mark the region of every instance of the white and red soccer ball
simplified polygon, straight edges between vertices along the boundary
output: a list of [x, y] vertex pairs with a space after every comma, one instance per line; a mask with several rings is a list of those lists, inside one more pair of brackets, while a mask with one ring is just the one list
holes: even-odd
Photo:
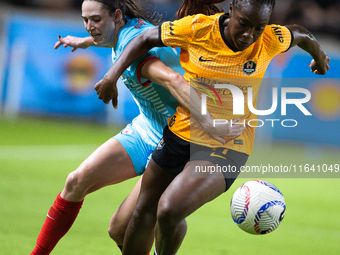
[[268, 182], [260, 180], [253, 180], [245, 183], [236, 190], [232, 198], [230, 207], [233, 220], [241, 229], [251, 234], [257, 235], [270, 233], [278, 227], [284, 217], [286, 208], [284, 196], [276, 186]]

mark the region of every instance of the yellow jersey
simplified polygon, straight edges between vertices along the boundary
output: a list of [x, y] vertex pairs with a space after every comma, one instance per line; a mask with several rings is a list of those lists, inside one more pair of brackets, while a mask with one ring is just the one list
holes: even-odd
[[[180, 62], [185, 72], [184, 77], [202, 98], [202, 94], [207, 94], [207, 109], [214, 119], [229, 120], [242, 117], [241, 122], [246, 123], [250, 120], [256, 120], [256, 115], [250, 112], [248, 106], [248, 88], [252, 87], [252, 98], [255, 109], [260, 84], [270, 62], [274, 56], [289, 49], [293, 40], [292, 32], [287, 28], [279, 25], [267, 25], [258, 40], [244, 50], [235, 52], [229, 48], [224, 33], [223, 22], [228, 18], [227, 14], [220, 13], [212, 16], [207, 16], [202, 14], [186, 17], [179, 20], [164, 23], [159, 27], [160, 39], [165, 46], [181, 47]], [[253, 148], [255, 136], [256, 123], [252, 122], [242, 133], [239, 137], [225, 137], [227, 143], [224, 145], [212, 138], [210, 134], [202, 128], [194, 118], [190, 118], [190, 113], [180, 105], [173, 116], [168, 122], [169, 129], [179, 137], [187, 141], [212, 148], [222, 147], [251, 155]], [[244, 100], [244, 115], [233, 115], [233, 96], [228, 89], [215, 88], [216, 84], [230, 84], [236, 86], [243, 92]]]

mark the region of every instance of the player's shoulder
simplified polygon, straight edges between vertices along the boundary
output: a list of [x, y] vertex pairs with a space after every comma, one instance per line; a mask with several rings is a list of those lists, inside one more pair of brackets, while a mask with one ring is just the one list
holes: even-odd
[[218, 21], [222, 14], [224, 13], [220, 13], [212, 15], [198, 14], [186, 17], [187, 18], [191, 20], [193, 24], [197, 24], [203, 26], [207, 26], [212, 25], [216, 22], [213, 21]]
[[155, 26], [153, 25], [147, 21], [140, 18], [127, 18], [127, 20], [125, 26], [121, 28], [118, 35], [118, 39], [116, 47], [117, 52], [118, 51], [123, 50], [130, 41], [137, 36], [146, 30]]
[[212, 21], [217, 19], [220, 18], [221, 15], [224, 15], [224, 13], [217, 13], [212, 15], [198, 14], [192, 16], [197, 20], [202, 22], [207, 21]]
[[152, 27], [154, 27], [154, 25], [143, 19], [139, 18], [127, 18], [127, 20], [125, 25], [122, 29], [121, 27], [120, 36], [128, 37], [132, 36], [136, 34], [139, 34], [148, 29]]
[[189, 15], [182, 18], [178, 20], [172, 21], [168, 21], [164, 23], [173, 23], [182, 24], [184, 23], [196, 25], [202, 24], [200, 25], [207, 25], [211, 24], [214, 20], [218, 20], [221, 15], [223, 15], [223, 13], [219, 13], [219, 14], [210, 15], [200, 14]]
[[264, 31], [263, 34], [263, 40], [261, 40], [265, 47], [269, 53], [275, 55], [279, 52], [284, 52], [288, 50], [291, 46], [293, 39], [292, 33], [291, 32], [287, 27], [280, 25], [275, 24], [271, 24], [266, 26]]
[[190, 19], [191, 25], [190, 23], [191, 27], [193, 33], [197, 35], [194, 37], [201, 37], [212, 31], [218, 30], [219, 32], [219, 21], [221, 16], [223, 16], [223, 13], [218, 13], [220, 14], [211, 15], [197, 14], [192, 16], [188, 16], [189, 21]]
[[282, 43], [283, 38], [284, 40], [284, 36], [288, 31], [289, 33], [289, 29], [287, 27], [280, 25], [275, 24], [271, 24], [266, 26], [264, 31], [263, 33], [264, 37], [269, 37], [267, 38], [275, 39], [275, 37], [278, 41]]

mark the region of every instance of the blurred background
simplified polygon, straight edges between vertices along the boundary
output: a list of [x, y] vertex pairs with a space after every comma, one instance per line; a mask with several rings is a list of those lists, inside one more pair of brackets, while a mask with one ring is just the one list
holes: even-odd
[[[0, 0], [0, 244], [0, 254], [28, 254], [33, 247], [47, 211], [63, 187], [67, 174], [75, 169], [96, 148], [118, 132], [138, 114], [138, 108], [124, 85], [119, 83], [118, 109], [114, 110], [110, 104], [106, 105], [98, 99], [93, 87], [112, 65], [110, 49], [90, 48], [72, 53], [70, 48], [53, 50], [58, 35], [88, 36], [81, 17], [81, 0]], [[189, 231], [180, 254], [238, 254], [242, 252], [250, 254], [339, 254], [340, 227], [339, 212], [340, 173], [334, 171], [334, 165], [339, 164], [340, 142], [340, 11], [340, 0], [285, 0], [277, 2], [271, 23], [286, 25], [295, 23], [302, 25], [312, 32], [331, 58], [331, 68], [327, 75], [319, 77], [311, 73], [308, 65], [312, 58], [296, 47], [286, 53], [279, 55], [272, 61], [260, 90], [257, 109], [270, 109], [273, 87], [277, 87], [280, 95], [280, 87], [296, 87], [308, 89], [313, 97], [304, 105], [313, 115], [305, 117], [296, 106], [289, 105], [285, 116], [281, 116], [280, 107], [270, 116], [262, 116], [265, 126], [257, 128], [255, 149], [247, 164], [257, 166], [261, 164], [302, 166], [303, 172], [288, 175], [275, 175], [275, 177], [293, 177], [273, 179], [273, 183], [283, 190], [287, 203], [287, 216], [275, 234], [259, 238], [240, 232], [227, 214], [232, 193], [247, 178], [265, 178], [269, 176], [248, 175], [238, 179], [230, 191], [188, 218]], [[64, 239], [57, 245], [54, 254], [113, 254], [119, 254], [118, 250], [108, 237], [106, 231], [110, 217], [130, 191], [136, 179], [96, 192], [88, 198], [74, 226]], [[145, 0], [145, 6], [163, 14], [164, 20], [175, 19], [175, 13], [183, 2], [178, 0]], [[282, 127], [281, 121], [294, 118], [299, 124], [293, 128]], [[321, 173], [304, 170], [305, 164], [323, 167]], [[292, 93], [289, 98], [299, 98], [305, 95]], [[228, 1], [220, 5], [226, 12], [229, 5]], [[266, 119], [277, 119], [274, 128]], [[228, 235], [230, 228], [234, 235]], [[286, 125], [295, 124], [288, 121]]]
[[[133, 100], [124, 86], [120, 85], [119, 108], [115, 112], [110, 105], [106, 106], [97, 98], [93, 87], [96, 82], [100, 80], [111, 65], [110, 49], [92, 48], [71, 53], [69, 49], [61, 48], [57, 50], [52, 49], [59, 35], [64, 36], [71, 34], [77, 36], [87, 36], [81, 17], [81, 0], [60, 0], [56, 1], [42, 0], [1, 0], [0, 5], [0, 49], [1, 53], [0, 66], [0, 117], [8, 116], [29, 115], [44, 117], [53, 117], [65, 119], [75, 119], [120, 125], [128, 123], [138, 114], [138, 110]], [[309, 126], [321, 127], [326, 121], [334, 127], [339, 127], [340, 95], [339, 84], [337, 80], [340, 54], [340, 0], [306, 0], [292, 1], [277, 1], [271, 23], [282, 24], [299, 24], [304, 26], [313, 33], [332, 60], [330, 72], [321, 79], [309, 72], [308, 68], [311, 58], [304, 52], [295, 48], [287, 53], [281, 54], [274, 59], [267, 72], [267, 77], [280, 79], [262, 86], [262, 92], [258, 102], [258, 109], [265, 109], [271, 101], [262, 99], [271, 95], [271, 88], [274, 83], [276, 87], [287, 86], [287, 82], [293, 87], [297, 85], [312, 90], [313, 97], [308, 106], [313, 108], [313, 117], [301, 120]], [[300, 130], [286, 134], [282, 130], [264, 127], [258, 129], [258, 138], [262, 140], [282, 139], [295, 141], [328, 143], [338, 145], [340, 137], [336, 139], [328, 134], [317, 134], [320, 139], [315, 139], [316, 134], [302, 126]], [[175, 18], [175, 13], [183, 2], [178, 0], [151, 0], [145, 1], [145, 6], [162, 14], [164, 20]], [[228, 12], [229, 1], [218, 5]], [[296, 107], [289, 111], [293, 117], [300, 112]], [[285, 80], [285, 78], [296, 78], [295, 82]], [[277, 113], [271, 117], [277, 117], [281, 113]], [[300, 78], [307, 79], [303, 83]], [[316, 82], [323, 84], [315, 86]]]

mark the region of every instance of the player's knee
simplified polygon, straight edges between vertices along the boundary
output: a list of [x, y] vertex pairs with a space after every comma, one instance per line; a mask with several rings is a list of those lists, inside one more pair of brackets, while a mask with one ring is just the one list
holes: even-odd
[[170, 228], [178, 226], [184, 218], [183, 215], [182, 211], [180, 209], [173, 206], [169, 203], [162, 201], [159, 202], [157, 213], [157, 220], [159, 225], [164, 228]]
[[137, 205], [133, 213], [132, 218], [133, 222], [140, 224], [138, 225], [143, 225], [146, 227], [150, 226], [155, 224], [157, 219], [156, 217], [157, 213], [156, 210], [153, 210], [149, 208], [139, 208]]
[[88, 188], [84, 179], [83, 175], [79, 173], [79, 170], [75, 170], [69, 174], [66, 180], [65, 187], [65, 189], [66, 193], [71, 194], [76, 194], [80, 196], [82, 196], [86, 190]]
[[126, 224], [123, 224], [121, 218], [120, 221], [118, 216], [117, 215], [117, 211], [112, 217], [110, 221], [109, 230], [108, 228], [108, 233], [111, 239], [115, 241], [118, 245], [123, 245], [123, 241], [126, 229]]
[[119, 229], [121, 228], [116, 228], [114, 225], [110, 224], [108, 231], [108, 233], [111, 239], [117, 243], [119, 245], [123, 245], [124, 236], [125, 234], [125, 230]]

